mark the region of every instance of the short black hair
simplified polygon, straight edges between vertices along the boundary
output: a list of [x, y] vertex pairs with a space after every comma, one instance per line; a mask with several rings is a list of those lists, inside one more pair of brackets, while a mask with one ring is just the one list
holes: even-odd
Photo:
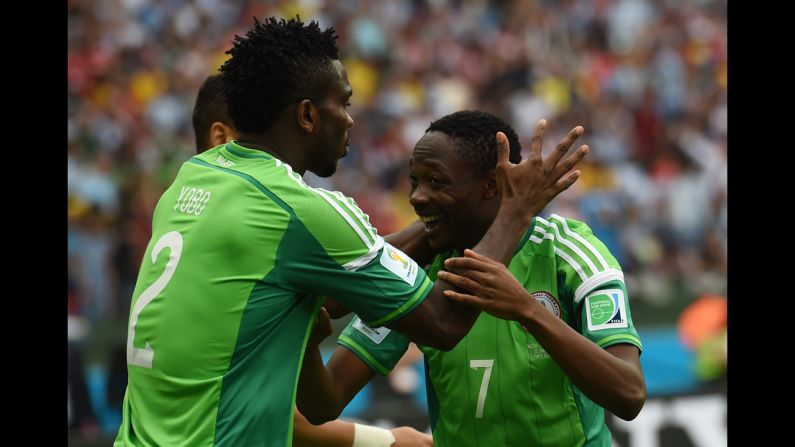
[[198, 153], [210, 147], [209, 134], [210, 128], [213, 122], [220, 122], [233, 128], [235, 128], [228, 113], [227, 104], [222, 88], [223, 84], [222, 76], [217, 74], [208, 76], [200, 88], [197, 96], [192, 116], [192, 121], [196, 144], [197, 153]]
[[321, 31], [318, 23], [313, 21], [306, 25], [297, 17], [288, 21], [271, 17], [261, 22], [256, 19], [254, 27], [246, 33], [245, 37], [235, 36], [232, 48], [227, 52], [231, 57], [220, 68], [224, 82], [224, 91], [228, 104], [229, 115], [238, 131], [256, 133], [265, 131], [275, 122], [279, 115], [289, 104], [306, 99], [319, 101], [325, 98], [329, 84], [338, 75], [332, 64], [332, 60], [338, 60], [337, 37], [334, 27]]
[[495, 168], [497, 163], [497, 153], [496, 132], [501, 131], [507, 136], [509, 144], [509, 160], [513, 163], [519, 163], [521, 159], [521, 146], [515, 130], [504, 120], [488, 112], [464, 110], [456, 112], [445, 116], [431, 123], [426, 132], [435, 131], [444, 133], [456, 142], [463, 158], [469, 161], [484, 174], [489, 170]]

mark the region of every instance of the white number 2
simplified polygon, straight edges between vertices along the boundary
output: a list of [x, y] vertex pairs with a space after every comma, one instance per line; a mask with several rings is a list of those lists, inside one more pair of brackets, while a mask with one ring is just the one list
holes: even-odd
[[470, 367], [474, 369], [481, 368], [485, 368], [485, 369], [479, 393], [475, 417], [478, 418], [482, 418], [484, 406], [494, 360], [492, 359], [485, 360], [470, 360]]
[[154, 355], [154, 351], [147, 340], [143, 349], [134, 348], [135, 329], [141, 312], [165, 287], [173, 275], [181, 256], [183, 241], [181, 234], [177, 231], [171, 231], [160, 238], [156, 243], [151, 253], [151, 259], [153, 264], [157, 262], [158, 254], [165, 248], [170, 248], [170, 254], [163, 274], [142, 293], [133, 308], [129, 325], [127, 344], [127, 363], [151, 369]]

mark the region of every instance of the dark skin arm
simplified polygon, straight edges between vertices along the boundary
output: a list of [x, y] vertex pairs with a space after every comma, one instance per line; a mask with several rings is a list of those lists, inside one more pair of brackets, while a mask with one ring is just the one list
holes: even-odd
[[359, 357], [345, 347], [338, 346], [336, 350], [326, 366], [335, 391], [335, 396], [331, 410], [338, 416], [342, 411], [356, 395], [375, 375], [368, 365], [362, 361]]
[[315, 425], [330, 421], [338, 417], [341, 411], [334, 413], [323, 403], [338, 401], [337, 391], [334, 387], [331, 376], [326, 372], [319, 349], [320, 342], [331, 334], [333, 330], [328, 312], [322, 306], [307, 344], [299, 377], [296, 404], [298, 409], [308, 421]]
[[464, 258], [450, 258], [444, 263], [449, 272], [440, 271], [439, 276], [457, 286], [470, 291], [470, 294], [446, 290], [445, 295], [456, 301], [485, 311], [499, 318], [517, 321], [525, 327], [557, 363], [575, 385], [593, 401], [624, 420], [631, 420], [636, 417], [645, 403], [646, 395], [645, 381], [640, 365], [638, 348], [629, 344], [617, 344], [603, 349], [576, 331], [561, 319], [549, 312], [528, 293], [505, 266], [472, 250], [465, 250]]
[[[474, 249], [502, 263], [509, 262], [517, 243], [533, 216], [542, 210], [553, 198], [573, 184], [579, 176], [580, 171], [573, 171], [574, 166], [587, 154], [588, 146], [582, 146], [569, 157], [562, 159], [573, 143], [583, 132], [582, 126], [575, 127], [546, 159], [542, 158], [543, 135], [547, 122], [541, 119], [537, 127], [528, 158], [515, 165], [508, 161], [508, 138], [501, 132], [497, 133], [498, 162], [495, 171], [501, 198], [500, 208], [495, 220]], [[480, 310], [459, 304], [446, 298], [443, 292], [454, 287], [440, 278], [424, 301], [415, 310], [385, 325], [406, 335], [415, 342], [445, 351], [452, 349], [467, 333], [479, 315]]]
[[304, 418], [311, 424], [318, 425], [336, 419], [355, 396], [374, 376], [374, 372], [365, 363], [349, 350], [342, 347], [337, 348], [328, 365], [324, 367], [318, 346], [320, 342], [332, 332], [330, 320], [327, 314], [322, 307], [307, 345], [306, 351], [299, 379], [299, 386], [296, 403]]

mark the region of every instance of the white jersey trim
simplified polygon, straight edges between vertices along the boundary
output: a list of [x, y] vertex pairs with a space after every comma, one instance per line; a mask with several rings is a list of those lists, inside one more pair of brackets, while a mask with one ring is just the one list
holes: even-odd
[[552, 214], [550, 219], [554, 219], [560, 221], [567, 236], [569, 236], [579, 241], [582, 245], [593, 253], [602, 266], [602, 270], [606, 270], [610, 268], [608, 264], [604, 258], [598, 250], [590, 243], [579, 234], [570, 230], [565, 219], [557, 214]]
[[584, 298], [584, 296], [597, 287], [605, 283], [615, 280], [624, 281], [624, 277], [623, 272], [617, 269], [611, 268], [598, 273], [583, 281], [582, 283], [575, 292], [574, 302], [577, 304]]
[[355, 271], [364, 266], [370, 263], [378, 254], [381, 250], [384, 244], [384, 239], [378, 235], [376, 242], [370, 250], [365, 254], [343, 265], [343, 268], [350, 271]]
[[[344, 205], [351, 210], [351, 214], [346, 212], [337, 204], [337, 200], [333, 197], [333, 193], [319, 188], [314, 188], [306, 184], [300, 176], [294, 172], [291, 166], [274, 157], [275, 166], [279, 167], [283, 166], [287, 170], [288, 176], [301, 186], [317, 194], [321, 197], [335, 209], [348, 223], [364, 243], [368, 250], [366, 254], [345, 264], [346, 266], [368, 256], [372, 259], [383, 244], [382, 238], [376, 234], [372, 243], [370, 237], [364, 233], [361, 227], [357, 225], [353, 220], [352, 213], [359, 222], [363, 221], [351, 208], [348, 204]], [[363, 228], [370, 228], [370, 224], [363, 224]]]
[[584, 261], [592, 273], [593, 275], [599, 271], [589, 257], [578, 247], [574, 243], [570, 241], [566, 238], [562, 236], [558, 227], [556, 224], [550, 224], [550, 226], [556, 234], [558, 241], [567, 247], [571, 250], [579, 257], [581, 261]]

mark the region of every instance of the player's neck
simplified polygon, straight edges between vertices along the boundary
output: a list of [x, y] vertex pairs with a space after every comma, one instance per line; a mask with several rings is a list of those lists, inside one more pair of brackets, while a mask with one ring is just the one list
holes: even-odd
[[272, 155], [282, 161], [290, 165], [295, 172], [303, 175], [306, 169], [306, 165], [301, 155], [301, 151], [293, 150], [298, 146], [291, 139], [271, 132], [255, 133], [248, 133], [240, 132], [239, 137], [236, 141], [240, 145], [248, 148], [262, 151]]

